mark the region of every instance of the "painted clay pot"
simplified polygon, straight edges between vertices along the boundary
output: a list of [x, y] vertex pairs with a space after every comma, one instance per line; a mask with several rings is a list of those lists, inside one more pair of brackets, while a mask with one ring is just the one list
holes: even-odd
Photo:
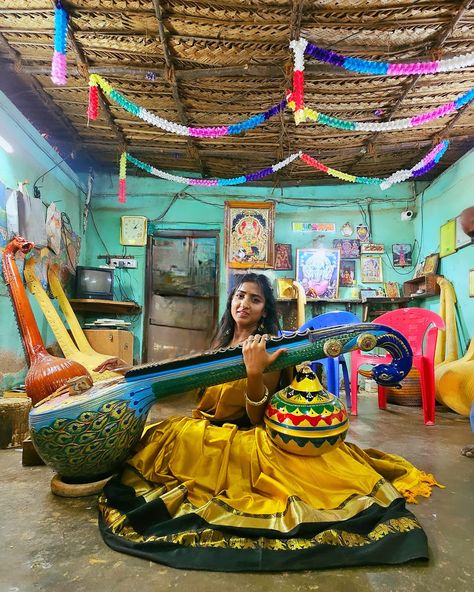
[[323, 388], [317, 377], [307, 363], [299, 367], [295, 377], [290, 385], [274, 394], [267, 406], [264, 419], [266, 430], [272, 441], [280, 448], [291, 453], [308, 456], [319, 456], [336, 448], [343, 442], [347, 434], [349, 422], [344, 404], [336, 397]]

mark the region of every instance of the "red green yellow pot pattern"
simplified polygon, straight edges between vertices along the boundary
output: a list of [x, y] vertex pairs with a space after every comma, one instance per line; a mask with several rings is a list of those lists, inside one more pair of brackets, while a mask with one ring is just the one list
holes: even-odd
[[267, 432], [274, 443], [285, 451], [300, 455], [313, 456], [318, 456], [334, 449], [342, 443], [346, 436], [349, 424], [346, 410], [344, 404], [336, 397], [323, 388], [317, 377], [308, 365], [304, 365], [298, 371], [292, 383], [287, 387], [274, 394], [266, 408], [264, 420]]

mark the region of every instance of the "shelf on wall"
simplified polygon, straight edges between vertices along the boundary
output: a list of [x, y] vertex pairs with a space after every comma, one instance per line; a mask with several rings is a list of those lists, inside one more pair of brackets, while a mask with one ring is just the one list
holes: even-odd
[[69, 301], [73, 310], [81, 312], [94, 312], [105, 313], [128, 314], [136, 314], [140, 313], [142, 309], [141, 306], [134, 302], [92, 299], [71, 299]]
[[440, 294], [440, 287], [437, 281], [438, 275], [434, 274], [428, 274], [403, 282], [403, 292], [405, 297], [423, 297], [434, 296]]

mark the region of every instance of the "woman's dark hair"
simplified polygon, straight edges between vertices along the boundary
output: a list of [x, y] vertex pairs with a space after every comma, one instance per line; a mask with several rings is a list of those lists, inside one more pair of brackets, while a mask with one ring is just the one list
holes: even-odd
[[246, 274], [238, 275], [236, 284], [228, 297], [225, 311], [218, 326], [212, 342], [212, 347], [227, 347], [232, 340], [234, 334], [235, 322], [231, 314], [231, 304], [234, 295], [243, 283], [249, 282], [257, 284], [260, 288], [263, 294], [265, 301], [265, 317], [262, 318], [256, 331], [259, 334], [279, 335], [280, 325], [277, 315], [276, 302], [271, 285], [268, 279], [265, 275], [251, 272]]

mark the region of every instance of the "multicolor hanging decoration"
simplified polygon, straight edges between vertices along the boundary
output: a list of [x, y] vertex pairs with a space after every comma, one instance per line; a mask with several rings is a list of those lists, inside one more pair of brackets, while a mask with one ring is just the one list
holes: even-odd
[[89, 80], [89, 91], [88, 104], [87, 115], [89, 120], [97, 120], [99, 113], [99, 93], [97, 84], [93, 81]]
[[[354, 72], [365, 74], [393, 76], [401, 76], [431, 74], [443, 72], [448, 72], [474, 65], [474, 52], [447, 59], [427, 62], [399, 63], [378, 62], [352, 57], [347, 57], [330, 50], [324, 49], [306, 41], [304, 53], [309, 56], [319, 61], [327, 63]], [[294, 68], [296, 71], [297, 65], [295, 62]]]
[[182, 183], [193, 186], [225, 186], [238, 185], [259, 180], [287, 166], [292, 162], [299, 157], [301, 153], [297, 152], [285, 159], [271, 166], [256, 172], [241, 176], [227, 179], [222, 179], [218, 178], [212, 179], [204, 179], [180, 176], [171, 174], [156, 168], [135, 158], [127, 153], [126, 156], [127, 160], [148, 173], [166, 180]]
[[374, 184], [378, 184], [382, 190], [386, 190], [392, 185], [406, 180], [412, 177], [417, 177], [422, 175], [432, 168], [437, 164], [448, 148], [449, 142], [445, 140], [436, 145], [425, 157], [410, 169], [404, 169], [397, 171], [385, 179], [373, 177], [360, 177], [348, 174], [326, 166], [309, 155], [304, 153], [301, 155], [301, 159], [307, 164], [329, 175], [351, 183]]
[[66, 11], [62, 5], [60, 0], [58, 0], [55, 7], [54, 24], [55, 28], [54, 33], [54, 50], [51, 69], [51, 79], [55, 85], [65, 85], [67, 81], [67, 66], [66, 55], [67, 47], [68, 15]]
[[383, 190], [388, 189], [393, 184], [402, 182], [408, 180], [409, 178], [421, 176], [433, 168], [439, 161], [446, 151], [449, 145], [449, 141], [445, 140], [439, 143], [420, 161], [416, 165], [410, 169], [403, 169], [396, 172], [391, 175], [380, 184], [380, 188]]
[[125, 151], [121, 153], [120, 161], [119, 174], [119, 192], [118, 199], [119, 203], [126, 203], [126, 174], [127, 158], [127, 154]]
[[[329, 116], [306, 107], [302, 110], [303, 114], [303, 119], [299, 115], [299, 121], [311, 120], [319, 124], [350, 131], [363, 131], [376, 132], [401, 130], [416, 127], [424, 124], [430, 121], [443, 117], [456, 111], [474, 99], [474, 88], [461, 95], [455, 100], [440, 106], [430, 111], [408, 118], [398, 119], [385, 122], [374, 123], [368, 122], [355, 122], [341, 119]], [[296, 103], [293, 92], [288, 91], [287, 95], [288, 107], [294, 111], [296, 119]]]
[[116, 90], [103, 78], [100, 75], [92, 74], [89, 79], [89, 104], [88, 115], [90, 119], [96, 119], [98, 115], [98, 110], [93, 110], [89, 107], [93, 101], [93, 94], [97, 91], [97, 87], [100, 87], [104, 93], [125, 110], [149, 124], [174, 134], [193, 137], [205, 137], [214, 138], [229, 135], [235, 135], [254, 128], [276, 115], [285, 109], [287, 103], [286, 99], [282, 100], [279, 104], [275, 105], [266, 111], [241, 122], [224, 126], [204, 127], [190, 127], [175, 123], [160, 117], [127, 99], [124, 95]]
[[120, 165], [120, 176], [119, 197], [125, 190], [125, 184], [122, 190], [122, 180], [125, 181], [125, 164], [121, 164], [124, 158], [130, 162], [148, 173], [166, 180], [193, 186], [221, 186], [240, 185], [245, 183], [259, 180], [285, 167], [298, 158], [310, 166], [332, 176], [348, 182], [375, 185], [379, 185], [382, 190], [388, 189], [393, 184], [401, 182], [413, 177], [421, 176], [436, 165], [448, 148], [449, 142], [445, 140], [438, 144], [420, 161], [410, 169], [403, 169], [396, 172], [386, 179], [373, 177], [357, 177], [329, 167], [307, 154], [300, 151], [291, 155], [286, 159], [269, 167], [256, 172], [228, 179], [215, 178], [211, 179], [202, 179], [175, 175], [159, 169], [139, 160], [127, 153], [122, 154]]
[[307, 43], [306, 39], [300, 38], [301, 39], [290, 41], [290, 47], [293, 51], [294, 59], [293, 84], [293, 92], [292, 94], [295, 107], [294, 110], [294, 116], [295, 124], [297, 125], [305, 120], [304, 107], [304, 54]]

